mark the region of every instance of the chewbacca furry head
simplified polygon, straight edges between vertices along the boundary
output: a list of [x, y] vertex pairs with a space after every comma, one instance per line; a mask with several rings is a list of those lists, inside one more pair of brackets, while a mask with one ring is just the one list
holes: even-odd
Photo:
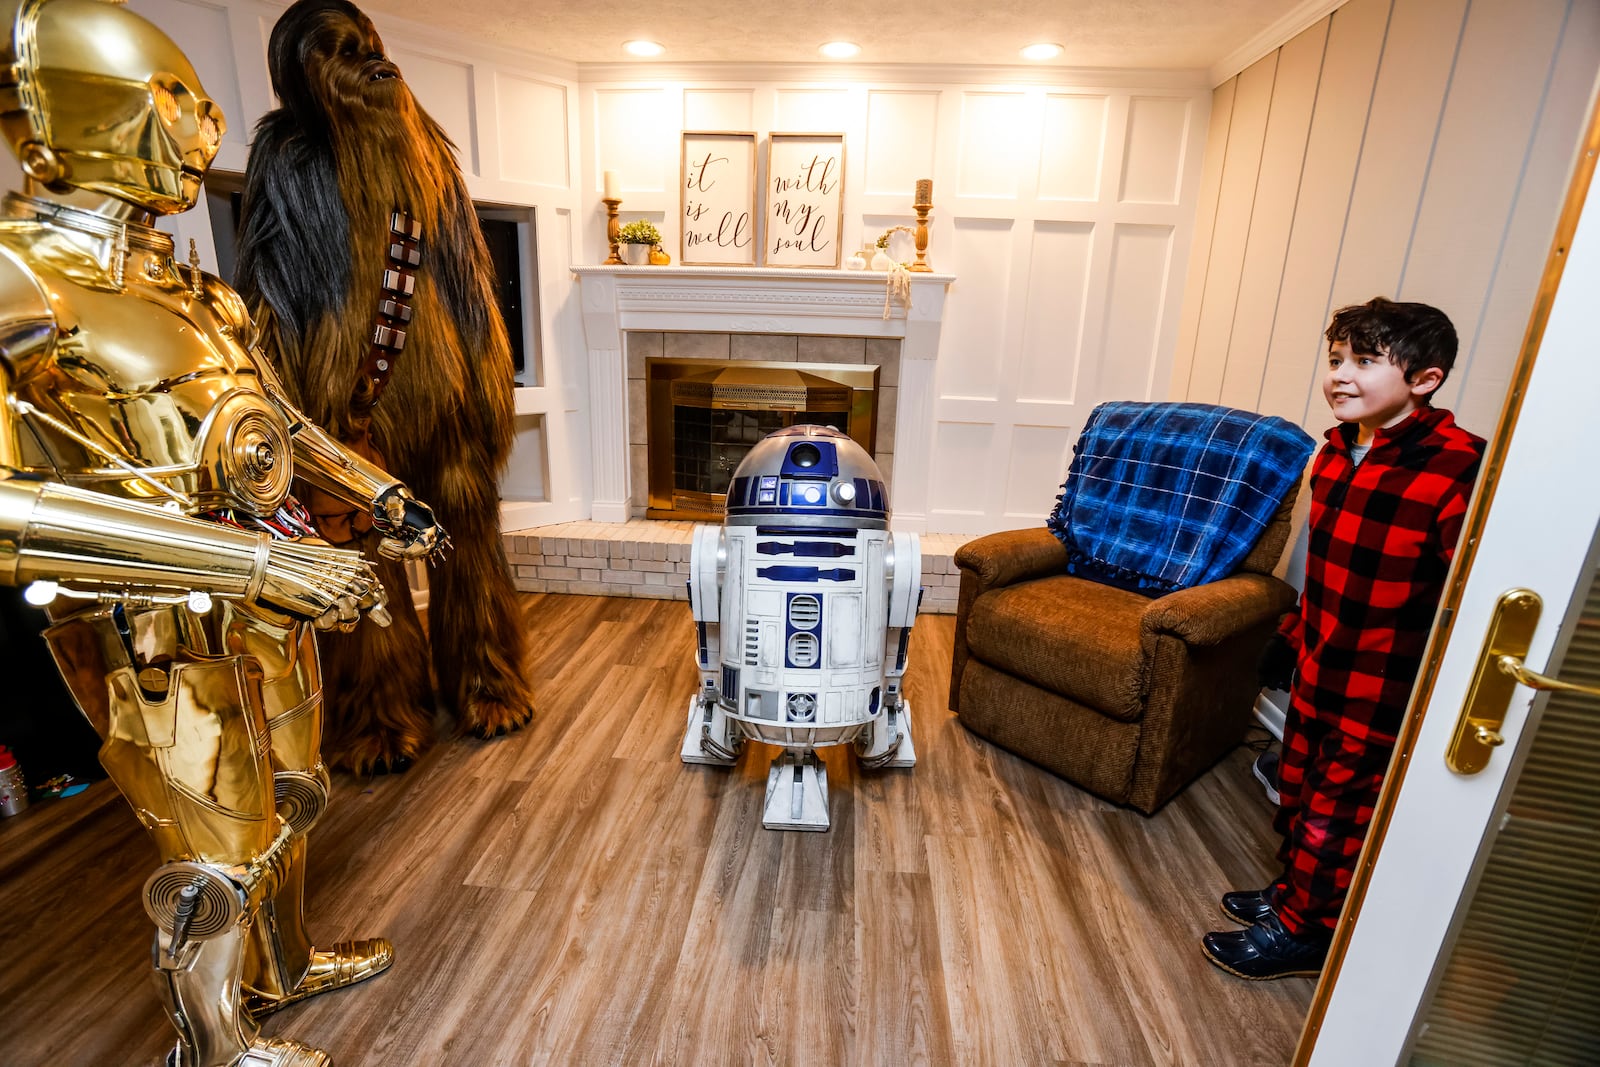
[[400, 82], [399, 71], [387, 57], [375, 25], [359, 8], [345, 0], [298, 0], [277, 20], [270, 37], [268, 55], [271, 84], [280, 101], [301, 123], [323, 127], [331, 115], [346, 116], [365, 110], [388, 110], [394, 108]]
[[[477, 404], [482, 428], [493, 427], [496, 470], [510, 439], [510, 350], [495, 305], [493, 275], [465, 180], [446, 132], [423, 110], [385, 49], [373, 21], [348, 0], [297, 0], [275, 23], [267, 46], [271, 81], [282, 105], [261, 119], [249, 154], [237, 280], [292, 397], [316, 422], [344, 436], [369, 407], [358, 377], [368, 350], [389, 254], [391, 213], [406, 212], [421, 226], [422, 254], [402, 361], [387, 387], [388, 400], [374, 415], [374, 432], [387, 460], [406, 478], [406, 448], [419, 438], [395, 431], [402, 416], [428, 424]], [[468, 401], [467, 394], [486, 375], [494, 387]]]
[[310, 138], [326, 142], [333, 154], [347, 211], [356, 227], [381, 227], [393, 209], [408, 210], [420, 221], [428, 240], [440, 236], [440, 189], [458, 198], [466, 198], [449, 137], [418, 104], [395, 64], [387, 56], [374, 23], [349, 0], [298, 0], [276, 21], [269, 40], [268, 59], [272, 86], [283, 105], [281, 111]]

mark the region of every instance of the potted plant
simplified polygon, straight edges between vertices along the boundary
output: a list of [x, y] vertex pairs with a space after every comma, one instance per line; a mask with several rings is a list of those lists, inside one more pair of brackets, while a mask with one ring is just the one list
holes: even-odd
[[630, 265], [648, 265], [650, 250], [659, 245], [661, 238], [659, 230], [647, 219], [636, 219], [621, 226], [618, 235], [623, 261]]

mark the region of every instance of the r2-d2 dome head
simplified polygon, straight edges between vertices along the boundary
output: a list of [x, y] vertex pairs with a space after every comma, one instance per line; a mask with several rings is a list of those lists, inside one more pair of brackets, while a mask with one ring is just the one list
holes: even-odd
[[773, 432], [753, 447], [737, 468], [728, 491], [725, 524], [729, 526], [772, 525], [779, 521], [789, 526], [838, 526], [882, 530], [888, 528], [890, 511], [881, 473], [869, 453], [850, 437], [832, 428], [814, 425], [797, 425]]
[[98, 0], [0, 0], [0, 16], [7, 30], [0, 43], [0, 113], [0, 129], [28, 177], [53, 193], [80, 190], [116, 198], [158, 215], [180, 213], [196, 204], [205, 174], [218, 151], [226, 126], [222, 111], [206, 93], [193, 66], [178, 46], [155, 26], [119, 4]]

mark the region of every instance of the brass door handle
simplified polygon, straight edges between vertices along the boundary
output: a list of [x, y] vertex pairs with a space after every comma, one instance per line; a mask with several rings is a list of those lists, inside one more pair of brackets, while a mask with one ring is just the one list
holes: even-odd
[[1534, 671], [1528, 668], [1520, 657], [1509, 654], [1501, 654], [1497, 660], [1498, 669], [1526, 687], [1538, 690], [1567, 691], [1582, 693], [1588, 695], [1600, 696], [1600, 687], [1588, 686], [1566, 682]]
[[1542, 609], [1542, 599], [1530, 589], [1512, 589], [1501, 595], [1493, 611], [1471, 683], [1445, 756], [1447, 764], [1453, 771], [1465, 775], [1476, 773], [1486, 768], [1493, 750], [1505, 742], [1501, 729], [1520, 677], [1511, 673], [1508, 662], [1520, 672]]

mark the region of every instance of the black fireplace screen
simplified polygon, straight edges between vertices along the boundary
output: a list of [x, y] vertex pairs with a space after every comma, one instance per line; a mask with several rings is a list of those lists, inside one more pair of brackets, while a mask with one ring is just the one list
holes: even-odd
[[877, 366], [677, 360], [647, 359], [649, 493], [647, 515], [659, 518], [720, 519], [733, 473], [754, 445], [773, 431], [796, 424], [827, 425], [848, 434], [872, 452], [878, 370]]
[[712, 494], [726, 494], [733, 473], [753, 446], [770, 433], [790, 425], [809, 424], [830, 426], [843, 432], [848, 430], [849, 411], [842, 407], [836, 410], [799, 412], [718, 410], [694, 406], [675, 405], [673, 409], [674, 450], [673, 455], [674, 488], [683, 491]]

